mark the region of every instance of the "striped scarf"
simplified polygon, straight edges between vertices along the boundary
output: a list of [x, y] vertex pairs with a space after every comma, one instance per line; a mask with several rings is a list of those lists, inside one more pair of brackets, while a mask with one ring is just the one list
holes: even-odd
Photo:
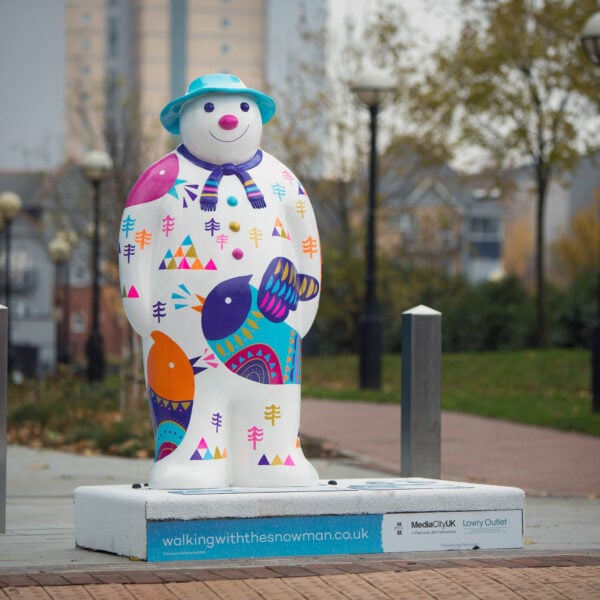
[[222, 165], [218, 165], [206, 162], [192, 155], [182, 143], [177, 150], [181, 154], [187, 159], [196, 165], [211, 172], [207, 179], [200, 195], [200, 205], [202, 210], [207, 211], [215, 211], [218, 198], [218, 190], [222, 177], [228, 175], [236, 175], [244, 187], [248, 199], [253, 208], [265, 208], [266, 204], [262, 193], [247, 171], [256, 166], [262, 161], [262, 153], [259, 148], [256, 153], [249, 161], [239, 164], [227, 163]]

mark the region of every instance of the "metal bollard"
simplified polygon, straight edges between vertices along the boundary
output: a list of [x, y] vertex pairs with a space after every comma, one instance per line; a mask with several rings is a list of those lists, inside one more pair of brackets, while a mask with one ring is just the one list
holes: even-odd
[[7, 358], [8, 342], [7, 338], [8, 328], [8, 311], [7, 307], [0, 305], [0, 533], [6, 533], [6, 524], [7, 462], [7, 368]]
[[402, 313], [402, 387], [401, 410], [401, 477], [423, 477], [439, 479], [441, 474], [441, 313], [425, 306], [421, 305]]

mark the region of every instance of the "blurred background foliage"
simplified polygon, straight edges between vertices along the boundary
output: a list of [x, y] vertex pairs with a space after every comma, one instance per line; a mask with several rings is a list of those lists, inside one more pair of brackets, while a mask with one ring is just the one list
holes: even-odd
[[[433, 269], [403, 268], [393, 259], [381, 259], [380, 266], [379, 304], [384, 324], [384, 352], [400, 352], [402, 312], [422, 303], [441, 312], [443, 319], [443, 351], [450, 352], [491, 351], [524, 349], [535, 346], [534, 298], [532, 292], [516, 277], [510, 276], [494, 281], [470, 284], [460, 277], [452, 277]], [[337, 260], [327, 260], [326, 250], [323, 277], [323, 288], [317, 320], [305, 341], [304, 351], [308, 354], [352, 353], [357, 351], [357, 320], [362, 308], [363, 289], [362, 272], [359, 261], [342, 262]], [[565, 286], [551, 285], [548, 291], [548, 315], [549, 345], [562, 348], [589, 348], [596, 307], [596, 273], [591, 268], [577, 273]]]

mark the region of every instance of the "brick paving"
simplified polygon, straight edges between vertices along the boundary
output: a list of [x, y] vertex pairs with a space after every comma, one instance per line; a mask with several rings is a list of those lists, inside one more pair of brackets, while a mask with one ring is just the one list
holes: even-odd
[[135, 599], [154, 600], [304, 600], [319, 599], [336, 600], [392, 599], [429, 600], [433, 599], [482, 600], [520, 599], [535, 600], [592, 600], [600, 597], [600, 553], [561, 555], [546, 554], [536, 557], [541, 567], [528, 566], [516, 555], [510, 562], [501, 557], [484, 557], [475, 562], [461, 558], [444, 560], [442, 567], [438, 559], [426, 559], [413, 561], [372, 559], [363, 561], [324, 564], [308, 562], [294, 571], [275, 566], [215, 569], [191, 568], [166, 570], [146, 565], [138, 571], [93, 571], [78, 573], [79, 583], [66, 566], [61, 572], [0, 574], [0, 598], [74, 600], [85, 599], [108, 600]]

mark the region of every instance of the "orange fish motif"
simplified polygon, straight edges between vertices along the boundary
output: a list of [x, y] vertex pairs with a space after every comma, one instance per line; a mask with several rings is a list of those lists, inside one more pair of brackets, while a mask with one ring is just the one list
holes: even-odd
[[150, 336], [154, 342], [149, 351], [146, 368], [148, 387], [148, 395], [155, 439], [155, 461], [160, 460], [175, 450], [182, 441], [190, 421], [195, 387], [194, 376], [196, 371], [182, 348], [172, 339], [161, 331], [153, 331]]

